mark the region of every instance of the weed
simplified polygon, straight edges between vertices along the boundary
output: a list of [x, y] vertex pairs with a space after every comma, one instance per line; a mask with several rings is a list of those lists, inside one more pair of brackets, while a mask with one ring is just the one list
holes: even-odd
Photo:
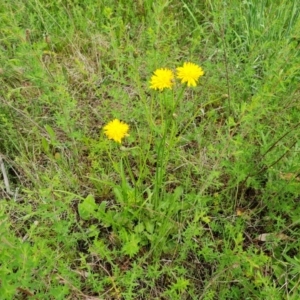
[[0, 299], [225, 299], [299, 299], [299, 134], [299, 94], [300, 32], [299, 5], [296, 0], [200, 1], [167, 0], [125, 1], [25, 1], [14, 0], [3, 4], [0, 9], [1, 26], [0, 37], [0, 149], [2, 173], [0, 211]]

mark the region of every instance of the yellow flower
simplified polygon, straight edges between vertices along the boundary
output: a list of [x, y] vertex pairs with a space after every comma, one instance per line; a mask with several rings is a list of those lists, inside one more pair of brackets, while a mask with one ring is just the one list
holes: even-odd
[[119, 119], [114, 119], [114, 120], [109, 122], [108, 124], [104, 126], [104, 132], [107, 137], [119, 143], [121, 143], [122, 138], [126, 137], [124, 136], [129, 136], [128, 132], [129, 130], [129, 125], [118, 120]]
[[150, 88], [153, 89], [157, 90], [158, 89], [162, 91], [165, 88], [171, 88], [173, 84], [173, 81], [172, 81], [174, 77], [173, 73], [170, 69], [162, 68], [161, 69], [157, 69], [154, 73], [154, 74], [151, 78], [150, 84]]
[[187, 62], [186, 61], [183, 65], [183, 67], [179, 67], [175, 70], [177, 70], [177, 78], [180, 79], [181, 79], [181, 83], [183, 83], [187, 82], [188, 87], [192, 86], [196, 86], [197, 82], [199, 78], [200, 77], [204, 75], [204, 72], [201, 67], [193, 63]]

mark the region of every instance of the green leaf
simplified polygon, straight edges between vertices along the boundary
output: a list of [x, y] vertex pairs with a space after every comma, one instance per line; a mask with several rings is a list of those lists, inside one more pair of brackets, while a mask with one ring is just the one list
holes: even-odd
[[42, 141], [42, 146], [45, 152], [48, 153], [49, 153], [49, 147], [50, 149], [48, 141], [43, 137], [42, 136], [42, 140], [41, 143]]
[[190, 286], [190, 283], [188, 279], [180, 278], [178, 278], [176, 284], [175, 282], [172, 286], [172, 288], [178, 291], [185, 291], [188, 286], [189, 284]]
[[122, 192], [121, 187], [117, 186], [113, 188], [114, 193], [116, 197], [116, 201], [117, 201], [121, 204], [123, 205], [124, 203], [123, 195]]
[[144, 224], [145, 222], [145, 226], [148, 233], [152, 234], [154, 231], [154, 223], [150, 221], [145, 221]]
[[137, 254], [139, 250], [139, 244], [141, 240], [137, 235], [133, 234], [129, 234], [128, 237], [128, 241], [123, 245], [122, 250], [123, 253], [130, 256], [131, 259], [135, 254]]
[[54, 131], [51, 126], [50, 126], [46, 124], [44, 127], [45, 127], [45, 129], [49, 135], [50, 137], [51, 143], [55, 144], [57, 139], [56, 140], [56, 135]]
[[80, 217], [85, 220], [92, 219], [90, 218], [96, 217], [96, 212], [97, 208], [98, 208], [94, 198], [92, 195], [88, 195], [84, 201], [78, 205], [78, 209]]
[[136, 233], [140, 233], [144, 231], [144, 227], [145, 228], [143, 223], [140, 223], [136, 225], [134, 229], [134, 230]]

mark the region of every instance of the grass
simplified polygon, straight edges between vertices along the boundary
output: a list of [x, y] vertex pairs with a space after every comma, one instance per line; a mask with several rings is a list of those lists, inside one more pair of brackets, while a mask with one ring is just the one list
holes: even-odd
[[[83, 1], [14, 0], [3, 4], [0, 10], [1, 25], [0, 38], [0, 151], [10, 188], [1, 179], [0, 224], [0, 299], [271, 299], [300, 299], [299, 217], [300, 181], [299, 177], [300, 93], [300, 30], [299, 5], [297, 0], [201, 1], [166, 0], [124, 1]], [[167, 68], [174, 71], [185, 62], [192, 62], [202, 67], [205, 73], [196, 87], [188, 87], [176, 80], [172, 89], [157, 91], [150, 89], [150, 79], [156, 69]], [[121, 144], [107, 138], [102, 129], [113, 119], [121, 120], [130, 126], [129, 136], [124, 138]]]

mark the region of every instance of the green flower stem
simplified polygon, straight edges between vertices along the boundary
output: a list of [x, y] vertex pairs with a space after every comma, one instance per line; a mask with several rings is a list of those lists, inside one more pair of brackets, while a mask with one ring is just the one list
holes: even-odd
[[165, 193], [164, 186], [165, 176], [170, 154], [170, 149], [172, 149], [176, 141], [175, 137], [177, 132], [177, 126], [176, 121], [172, 117], [172, 113], [171, 115], [167, 114], [166, 123], [165, 121], [163, 135], [161, 139], [157, 148], [157, 164], [155, 176], [154, 195], [154, 209], [158, 209], [160, 201], [164, 200]]

